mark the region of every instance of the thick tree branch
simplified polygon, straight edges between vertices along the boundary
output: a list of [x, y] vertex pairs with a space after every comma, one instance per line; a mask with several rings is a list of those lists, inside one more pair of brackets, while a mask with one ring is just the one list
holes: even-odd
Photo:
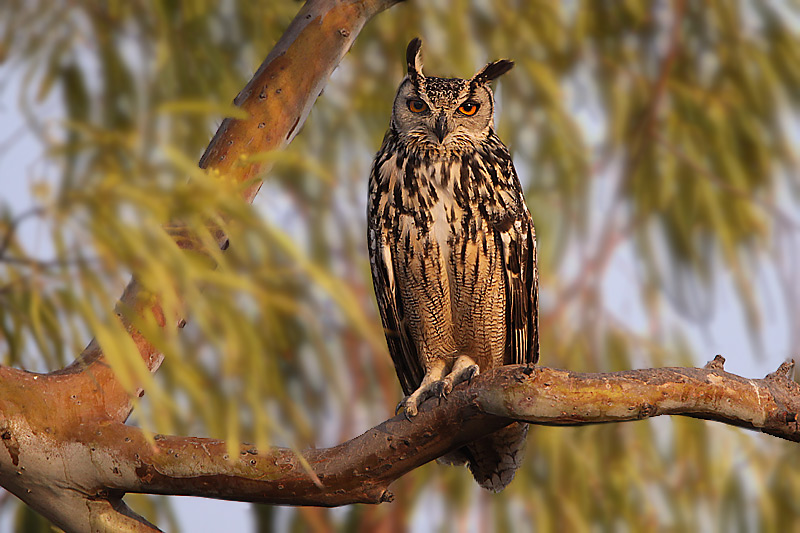
[[492, 385], [484, 388], [477, 398], [481, 411], [537, 424], [556, 425], [573, 425], [636, 420], [662, 415], [681, 415], [711, 420], [759, 431], [791, 441], [799, 441], [800, 386], [789, 377], [795, 362], [782, 364], [778, 370], [762, 379], [749, 379], [725, 372], [722, 368], [725, 359], [718, 356], [704, 368], [662, 368], [591, 374], [543, 368], [523, 369], [505, 367], [491, 376]]
[[[312, 477], [293, 451], [283, 448], [260, 450], [243, 444], [237, 457], [229, 457], [225, 441], [187, 437], [157, 436], [154, 443], [148, 442], [140, 430], [120, 423], [75, 427], [67, 442], [59, 446], [47, 445], [48, 434], [27, 435], [27, 452], [8, 426], [0, 424], [0, 435], [9, 454], [17, 457], [16, 468], [36, 469], [44, 463], [67, 464], [85, 493], [115, 505], [126, 492], [185, 495], [275, 504], [333, 506], [355, 503], [378, 503], [390, 500], [389, 485], [402, 475], [466, 443], [501, 428], [515, 419], [543, 425], [576, 425], [637, 420], [667, 414], [701, 418], [752, 429], [793, 441], [799, 441], [800, 386], [788, 377], [794, 363], [786, 363], [763, 379], [748, 379], [723, 371], [720, 356], [703, 368], [662, 368], [591, 374], [524, 366], [505, 366], [478, 377], [468, 386], [459, 386], [445, 401], [428, 400], [414, 419], [397, 416], [351, 440], [332, 448], [307, 450], [303, 455], [314, 473]], [[92, 471], [90, 477], [78, 473]]]

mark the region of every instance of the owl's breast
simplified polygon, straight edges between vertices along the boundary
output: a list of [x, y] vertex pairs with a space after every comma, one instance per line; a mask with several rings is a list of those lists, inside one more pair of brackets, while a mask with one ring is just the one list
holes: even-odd
[[398, 217], [411, 217], [419, 233], [434, 240], [442, 247], [447, 247], [453, 233], [460, 231], [468, 201], [468, 196], [457, 194], [455, 183], [459, 180], [460, 172], [457, 161], [431, 161], [424, 157], [402, 154], [394, 154], [383, 162], [378, 173], [378, 188], [384, 192], [379, 195], [378, 211], [384, 214], [383, 218], [386, 223], [399, 224]]

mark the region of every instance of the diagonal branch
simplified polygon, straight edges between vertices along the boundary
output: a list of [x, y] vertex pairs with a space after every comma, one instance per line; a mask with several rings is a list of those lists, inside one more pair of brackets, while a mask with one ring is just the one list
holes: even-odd
[[[269, 161], [249, 156], [285, 147], [299, 131], [332, 72], [350, 48], [362, 28], [372, 17], [402, 0], [308, 0], [300, 10], [286, 31], [251, 79], [233, 102], [250, 116], [243, 119], [228, 118], [223, 121], [200, 161], [200, 166], [212, 173], [224, 176], [225, 186], [238, 185], [245, 200], [250, 202], [254, 199], [269, 168]], [[133, 326], [131, 317], [152, 316], [160, 327], [176, 327], [183, 324], [183, 316], [166, 316], [155, 288], [143, 287], [135, 278], [127, 286], [117, 306], [117, 314], [134, 342], [147, 368], [152, 372], [157, 371], [163, 361], [163, 354]], [[73, 363], [53, 374], [74, 375], [102, 386], [103, 394], [96, 396], [102, 400], [93, 407], [96, 414], [124, 421], [132, 410], [128, 392], [119, 383], [105, 360], [101, 347], [94, 339]], [[203, 251], [200, 239], [191, 235], [177, 222], [164, 227], [182, 249]], [[227, 248], [227, 239], [221, 231], [215, 231], [220, 248]], [[143, 394], [141, 387], [135, 393]]]
[[[92, 340], [75, 361], [63, 369], [43, 375], [0, 366], [0, 434], [7, 453], [0, 448], [0, 484], [66, 531], [157, 531], [155, 527], [133, 513], [121, 501], [122, 494], [100, 480], [107, 474], [90, 461], [95, 449], [75, 439], [79, 435], [93, 443], [108, 426], [120, 429], [132, 410], [130, 394], [144, 394], [141, 383], [134, 392], [124, 387], [110, 366], [97, 339]], [[245, 112], [246, 118], [224, 120], [199, 163], [201, 167], [221, 176], [220, 186], [238, 185], [245, 201], [253, 201], [269, 164], [263, 159], [249, 156], [285, 147], [299, 131], [321, 90], [362, 29], [372, 17], [402, 0], [308, 0], [245, 88], [233, 102]], [[116, 313], [150, 373], [157, 371], [165, 357], [133, 324], [153, 320], [162, 328], [182, 326], [182, 316], [168, 316], [155, 287], [146, 287], [132, 279], [118, 302]], [[178, 222], [164, 227], [181, 249], [203, 251], [201, 241]], [[227, 247], [227, 239], [221, 231], [213, 232], [221, 249]], [[0, 256], [13, 236], [7, 232], [0, 243]]]

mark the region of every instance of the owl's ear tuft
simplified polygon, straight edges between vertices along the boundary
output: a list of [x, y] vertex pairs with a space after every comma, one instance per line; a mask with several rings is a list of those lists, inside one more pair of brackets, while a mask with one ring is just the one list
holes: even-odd
[[510, 60], [502, 59], [488, 64], [476, 74], [473, 77], [470, 81], [472, 85], [479, 85], [487, 83], [495, 79], [509, 71], [514, 66], [514, 62]]
[[422, 61], [421, 50], [422, 42], [420, 38], [416, 37], [410, 41], [407, 50], [406, 55], [408, 70], [408, 76], [414, 85], [418, 86], [420, 81], [424, 79], [424, 75], [422, 73]]

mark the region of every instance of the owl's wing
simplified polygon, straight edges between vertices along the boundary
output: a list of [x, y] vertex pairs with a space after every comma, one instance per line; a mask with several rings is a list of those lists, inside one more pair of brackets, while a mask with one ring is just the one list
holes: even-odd
[[510, 215], [496, 224], [495, 230], [500, 238], [495, 240], [500, 243], [503, 260], [506, 294], [506, 323], [507, 337], [504, 364], [518, 364], [537, 363], [539, 355], [538, 328], [538, 271], [536, 263], [536, 245], [535, 232], [530, 214], [525, 206], [519, 190], [520, 206], [515, 215]]
[[416, 347], [406, 326], [403, 305], [395, 279], [391, 250], [387, 234], [390, 229], [383, 226], [377, 216], [376, 210], [370, 209], [368, 225], [368, 242], [374, 289], [390, 353], [399, 379], [405, 394], [411, 394], [420, 384], [424, 376], [424, 371]]
[[424, 373], [416, 348], [405, 325], [403, 305], [395, 281], [393, 265], [390, 246], [382, 235], [381, 229], [369, 227], [370, 255], [374, 287], [390, 354], [405, 394], [411, 394], [419, 385], [423, 379]]

